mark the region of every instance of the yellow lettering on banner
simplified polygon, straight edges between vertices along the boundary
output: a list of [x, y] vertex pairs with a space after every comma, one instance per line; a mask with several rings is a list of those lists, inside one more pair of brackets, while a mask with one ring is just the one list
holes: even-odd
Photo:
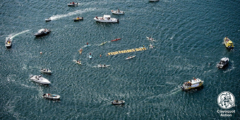
[[128, 52], [132, 52], [130, 48], [128, 51], [127, 49]]
[[139, 51], [139, 48], [135, 48], [136, 51]]
[[124, 50], [125, 53], [127, 53], [127, 50]]
[[131, 49], [133, 53], [134, 51], [135, 53], [135, 49]]

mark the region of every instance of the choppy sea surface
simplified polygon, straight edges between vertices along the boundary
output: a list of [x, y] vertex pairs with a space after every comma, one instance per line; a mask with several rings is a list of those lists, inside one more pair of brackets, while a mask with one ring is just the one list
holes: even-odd
[[[173, 119], [240, 119], [240, 87], [240, 21], [240, 0], [161, 0], [157, 2], [148, 2], [148, 0], [89, 0], [75, 1], [81, 3], [76, 7], [68, 7], [67, 4], [73, 1], [39, 0], [1, 0], [0, 5], [0, 93], [0, 119], [7, 120], [18, 119], [57, 119], [135, 119]], [[218, 95], [224, 91], [230, 91], [235, 97], [235, 107], [230, 108], [236, 112], [230, 117], [223, 117], [216, 111], [221, 110], [217, 102]], [[180, 89], [180, 85], [194, 77], [204, 80], [204, 85], [202, 89], [185, 92]], [[94, 16], [110, 15], [120, 20], [115, 24], [97, 23], [93, 20]], [[30, 75], [41, 75], [53, 83], [48, 86], [37, 84], [30, 80]], [[122, 50], [137, 48], [145, 46], [148, 50], [107, 56], [107, 53]], [[52, 93], [61, 95], [61, 101], [46, 100], [42, 98], [43, 93]], [[216, 64], [224, 57], [228, 57], [230, 61], [229, 66], [224, 69], [217, 69]], [[49, 35], [35, 39], [34, 35], [40, 28], [46, 28], [52, 31]], [[229, 37], [233, 42], [235, 46], [234, 50], [227, 50], [222, 42], [225, 36]], [[124, 106], [113, 106], [110, 102], [116, 99], [127, 101]], [[7, 37], [12, 37], [12, 48], [7, 50], [4, 43]], [[52, 75], [40, 74], [40, 68], [47, 68], [53, 71]], [[125, 15], [112, 15], [110, 10], [124, 10]], [[76, 22], [72, 21], [77, 16], [83, 17], [84, 21]], [[96, 68], [98, 64], [111, 65], [107, 68]], [[124, 59], [135, 54], [135, 59], [128, 60]], [[76, 60], [82, 60], [82, 65], [75, 64]], [[147, 40], [146, 36], [154, 38], [154, 42]], [[45, 22], [45, 18], [52, 18], [51, 22]], [[120, 37], [121, 41], [109, 42]], [[90, 52], [94, 58], [87, 58]], [[83, 49], [82, 54], [77, 51], [81, 48]], [[98, 45], [108, 40], [103, 46]], [[154, 48], [149, 48], [150, 43]], [[86, 43], [90, 44], [86, 47]]]

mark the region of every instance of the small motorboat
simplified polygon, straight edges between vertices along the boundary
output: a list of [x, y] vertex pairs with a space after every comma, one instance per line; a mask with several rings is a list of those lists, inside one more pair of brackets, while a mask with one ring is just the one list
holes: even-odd
[[5, 42], [5, 47], [7, 48], [11, 48], [12, 44], [11, 38], [7, 38]]
[[124, 11], [120, 11], [118, 8], [118, 10], [114, 11], [116, 10], [111, 10], [112, 14], [121, 15], [125, 14], [124, 13]]
[[77, 64], [81, 65], [81, 61], [76, 61]]
[[126, 60], [132, 59], [136, 57], [136, 55], [132, 55], [134, 56], [127, 57]]
[[111, 16], [109, 15], [105, 15], [102, 17], [96, 17], [93, 19], [97, 22], [111, 23], [118, 23], [119, 21], [119, 20], [115, 18], [111, 18]]
[[50, 74], [52, 73], [52, 71], [48, 69], [41, 69], [41, 71], [40, 69], [41, 73]]
[[76, 22], [84, 19], [82, 18], [84, 17], [76, 17], [78, 18], [74, 18], [74, 22]]
[[37, 37], [43, 36], [49, 34], [51, 31], [47, 29], [41, 29], [34, 35]]
[[30, 79], [34, 81], [35, 82], [42, 84], [46, 84], [47, 85], [52, 83], [47, 79], [43, 77], [40, 75], [33, 75]]
[[99, 45], [100, 46], [101, 46], [107, 43], [107, 41], [104, 42]]
[[46, 21], [44, 22], [50, 22], [52, 20], [49, 18], [44, 20]]
[[72, 3], [68, 3], [69, 8], [70, 7], [73, 7], [78, 6], [78, 3], [70, 2]]
[[43, 93], [43, 98], [54, 100], [59, 100], [60, 99], [60, 95], [55, 94], [45, 93], [44, 95]]
[[116, 39], [110, 41], [112, 42], [117, 41], [121, 39], [122, 38], [118, 38]]
[[150, 41], [156, 41], [156, 40], [150, 37], [145, 36], [147, 37], [146, 38]]
[[99, 64], [97, 66], [98, 68], [102, 68], [109, 67], [111, 65]]
[[125, 103], [126, 102], [122, 100], [118, 101], [120, 100], [114, 100], [113, 102], [112, 100], [112, 105], [124, 105]]
[[204, 81], [200, 80], [202, 79], [197, 78], [193, 78], [193, 79], [189, 81], [184, 83], [181, 88], [182, 88], [182, 90], [186, 91], [192, 89], [198, 88], [203, 86]]
[[233, 42], [227, 37], [224, 38], [224, 43], [227, 49], [228, 48], [229, 49], [233, 49], [234, 47]]
[[92, 59], [92, 55], [89, 55], [89, 59]]
[[221, 69], [228, 65], [229, 61], [229, 58], [225, 57], [224, 58], [223, 57], [217, 65], [217, 67]]

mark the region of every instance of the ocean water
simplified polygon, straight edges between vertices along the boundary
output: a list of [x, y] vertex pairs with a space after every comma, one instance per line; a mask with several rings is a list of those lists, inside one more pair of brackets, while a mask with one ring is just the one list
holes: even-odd
[[[75, 1], [81, 4], [76, 7], [68, 7], [66, 4], [73, 1], [65, 1], [45, 0], [41, 1], [29, 0], [2, 0], [0, 4], [0, 55], [0, 119], [6, 120], [37, 119], [132, 119], [170, 119], [174, 120], [179, 119], [240, 119], [240, 87], [240, 56], [239, 52], [240, 40], [240, 0], [161, 0], [157, 2], [148, 2], [148, 0], [111, 0]], [[236, 106], [230, 109], [236, 112], [230, 117], [222, 117], [216, 110], [222, 110], [217, 103], [218, 95], [224, 91], [230, 91], [235, 97]], [[194, 77], [204, 80], [204, 88], [187, 92], [181, 91], [180, 86], [184, 83]], [[118, 19], [120, 23], [97, 23], [92, 19], [96, 16], [108, 15]], [[40, 85], [29, 80], [31, 75], [41, 75], [50, 80], [52, 84], [48, 86]], [[144, 45], [148, 50], [110, 56], [106, 53], [142, 47]], [[231, 60], [229, 66], [224, 69], [218, 69], [216, 65], [222, 57], [227, 57]], [[61, 101], [46, 100], [42, 98], [43, 93], [52, 93], [61, 95]], [[52, 31], [49, 35], [35, 39], [34, 33], [42, 28], [46, 28]], [[223, 43], [223, 39], [227, 35], [233, 42], [235, 46], [234, 50], [227, 50]], [[127, 101], [124, 106], [113, 106], [110, 102], [116, 99]], [[7, 50], [3, 44], [8, 37], [12, 38], [12, 48]], [[53, 71], [52, 75], [40, 74], [40, 68], [47, 68]], [[112, 15], [110, 11], [119, 9], [125, 11], [125, 15]], [[83, 21], [73, 23], [73, 19], [78, 16], [83, 17]], [[97, 68], [98, 64], [111, 65], [107, 68]], [[146, 36], [152, 37], [157, 41], [153, 42], [147, 40]], [[128, 60], [124, 59], [135, 54], [135, 59]], [[75, 60], [82, 60], [82, 65], [75, 64]], [[115, 43], [110, 41], [117, 38], [123, 38]], [[45, 22], [45, 18], [52, 18], [51, 22]], [[82, 55], [77, 51], [81, 48], [83, 49]], [[105, 41], [109, 42], [101, 46], [98, 45]], [[152, 49], [148, 48], [151, 43], [155, 47]], [[94, 58], [87, 58], [90, 52]], [[88, 42], [89, 46], [85, 47]]]

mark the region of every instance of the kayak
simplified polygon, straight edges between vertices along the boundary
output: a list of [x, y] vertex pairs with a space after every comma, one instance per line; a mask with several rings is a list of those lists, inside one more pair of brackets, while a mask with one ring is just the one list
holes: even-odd
[[96, 66], [99, 68], [109, 67], [111, 65], [107, 65], [99, 64]]
[[108, 41], [101, 43], [100, 46], [106, 44], [107, 42]]
[[75, 18], [74, 21], [75, 22], [82, 20], [83, 20], [83, 17], [78, 17], [80, 18]]
[[77, 64], [81, 65], [81, 61], [76, 61]]
[[122, 38], [118, 38], [116, 39], [110, 41], [112, 42], [117, 41], [121, 39]]
[[154, 39], [150, 37], [145, 37], [149, 40], [152, 41], [157, 41], [155, 40]]
[[70, 7], [74, 7], [78, 5], [78, 3], [69, 3], [68, 6]]
[[133, 56], [127, 57], [126, 60], [131, 59], [137, 56], [135, 55]]
[[89, 55], [89, 59], [93, 58], [91, 57], [93, 56]]

